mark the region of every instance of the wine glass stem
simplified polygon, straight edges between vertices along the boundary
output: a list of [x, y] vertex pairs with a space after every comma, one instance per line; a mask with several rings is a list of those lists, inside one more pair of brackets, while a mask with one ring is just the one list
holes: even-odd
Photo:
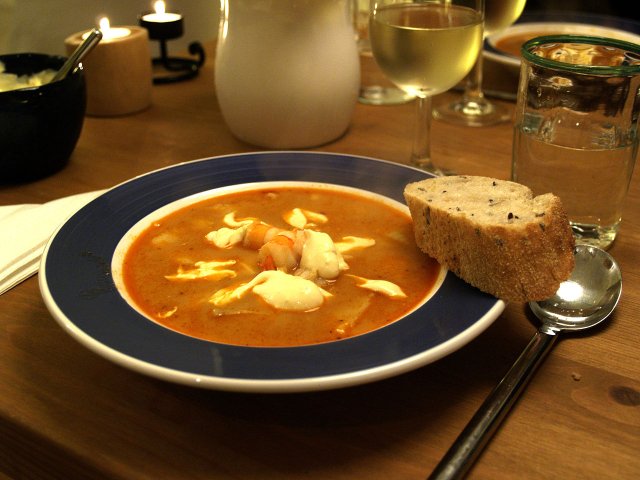
[[484, 99], [484, 95], [482, 90], [483, 76], [483, 55], [480, 53], [471, 71], [465, 79], [465, 87], [463, 97], [463, 103], [474, 102], [482, 102]]
[[413, 165], [437, 175], [442, 175], [442, 172], [431, 162], [430, 142], [431, 120], [431, 96], [417, 97], [417, 109], [413, 148], [411, 158], [411, 162]]

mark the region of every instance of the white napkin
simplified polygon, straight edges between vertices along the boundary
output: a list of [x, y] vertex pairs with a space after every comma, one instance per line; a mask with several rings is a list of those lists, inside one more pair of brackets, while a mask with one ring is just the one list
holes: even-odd
[[41, 255], [50, 237], [59, 226], [83, 206], [105, 191], [103, 190], [84, 193], [58, 199], [41, 205], [35, 204], [0, 206], [0, 295], [19, 283], [37, 272]]

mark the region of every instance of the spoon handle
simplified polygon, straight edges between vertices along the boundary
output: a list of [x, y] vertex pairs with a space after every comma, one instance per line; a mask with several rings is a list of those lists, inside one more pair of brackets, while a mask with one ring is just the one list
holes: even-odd
[[83, 58], [83, 57], [89, 53], [98, 42], [102, 39], [103, 35], [101, 31], [93, 28], [85, 40], [80, 44], [54, 76], [51, 82], [60, 80], [66, 77], [77, 65]]
[[496, 387], [492, 391], [429, 477], [430, 480], [459, 479], [463, 477], [479, 455], [530, 379], [557, 339], [557, 335], [552, 331], [545, 332], [538, 330], [514, 364]]

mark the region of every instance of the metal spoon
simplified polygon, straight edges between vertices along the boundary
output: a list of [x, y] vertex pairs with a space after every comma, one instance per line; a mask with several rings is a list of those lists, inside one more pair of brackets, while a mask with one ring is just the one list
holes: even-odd
[[51, 81], [56, 81], [61, 80], [67, 76], [72, 71], [73, 71], [80, 62], [93, 48], [102, 38], [103, 36], [102, 32], [98, 29], [94, 28], [85, 39], [67, 59], [62, 66], [56, 73]]
[[429, 477], [431, 480], [458, 479], [464, 476], [489, 440], [557, 339], [560, 331], [575, 331], [590, 328], [605, 320], [615, 308], [620, 297], [622, 288], [621, 272], [617, 263], [608, 253], [595, 247], [580, 244], [574, 248], [575, 268], [570, 278], [561, 284], [555, 295], [545, 301], [529, 303], [530, 308], [542, 324], [518, 359], [481, 406]]

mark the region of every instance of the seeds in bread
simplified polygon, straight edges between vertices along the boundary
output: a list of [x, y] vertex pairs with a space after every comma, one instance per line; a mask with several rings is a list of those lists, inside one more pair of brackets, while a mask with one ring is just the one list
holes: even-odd
[[507, 301], [524, 302], [542, 300], [554, 294], [562, 281], [569, 277], [574, 267], [574, 240], [567, 216], [558, 197], [550, 193], [534, 197], [529, 187], [512, 182], [477, 176], [450, 176], [429, 179], [407, 185], [403, 192], [413, 220], [415, 239], [421, 250], [435, 259], [465, 281], [485, 292]]

